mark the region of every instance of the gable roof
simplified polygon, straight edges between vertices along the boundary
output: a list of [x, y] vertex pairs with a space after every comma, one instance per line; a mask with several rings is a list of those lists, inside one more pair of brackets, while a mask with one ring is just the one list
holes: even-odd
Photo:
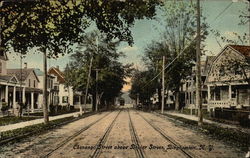
[[7, 74], [10, 75], [15, 75], [19, 81], [25, 81], [29, 75], [33, 72], [38, 82], [39, 82], [39, 80], [36, 74], [37, 73], [35, 73], [33, 68], [26, 68], [22, 69], [7, 69]]
[[18, 83], [18, 79], [17, 78], [15, 75], [9, 76], [11, 75], [0, 75], [0, 80], [5, 81], [3, 82], [7, 82]]
[[[230, 48], [240, 55], [244, 57], [245, 57], [249, 58], [250, 56], [250, 46], [240, 45], [226, 45], [220, 52], [219, 54], [213, 57], [210, 68], [209, 67], [207, 75], [208, 77], [210, 73], [212, 69], [214, 63], [225, 51], [228, 47]], [[209, 78], [207, 77], [205, 82], [207, 82], [207, 79]]]
[[208, 75], [208, 73], [211, 67], [216, 56], [207, 56], [206, 59], [205, 66], [205, 70], [204, 71], [205, 75]]
[[236, 50], [240, 53], [246, 57], [250, 57], [250, 46], [240, 45], [228, 45], [231, 47]]
[[51, 67], [48, 72], [48, 74], [52, 75], [50, 74], [52, 74], [58, 77], [57, 78], [57, 79], [59, 83], [65, 83], [65, 78], [63, 72], [60, 71], [59, 68]]

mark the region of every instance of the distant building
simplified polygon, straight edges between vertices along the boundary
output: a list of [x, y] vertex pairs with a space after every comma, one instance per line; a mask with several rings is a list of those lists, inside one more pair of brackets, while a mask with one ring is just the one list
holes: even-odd
[[[217, 107], [232, 107], [241, 108], [245, 106], [250, 106], [250, 85], [246, 81], [244, 76], [236, 70], [234, 71], [228, 71], [231, 62], [241, 62], [245, 59], [250, 57], [250, 46], [234, 45], [228, 45], [222, 49], [220, 53], [214, 59], [210, 69], [206, 80], [206, 84], [208, 88], [208, 107], [209, 109]], [[244, 70], [249, 79], [250, 76], [250, 69]]]

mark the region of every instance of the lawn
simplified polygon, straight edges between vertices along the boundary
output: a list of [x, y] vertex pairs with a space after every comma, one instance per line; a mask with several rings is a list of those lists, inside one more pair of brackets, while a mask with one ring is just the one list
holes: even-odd
[[202, 123], [204, 124], [200, 127], [198, 126], [197, 121], [190, 120], [180, 117], [167, 114], [162, 114], [164, 115], [175, 120], [181, 121], [184, 124], [181, 124], [185, 126], [192, 129], [195, 129], [207, 135], [211, 136], [216, 139], [221, 140], [232, 145], [237, 148], [239, 148], [244, 151], [248, 151], [248, 146], [250, 146], [250, 133], [245, 133], [239, 130], [235, 129], [223, 128], [219, 126], [214, 124], [212, 124]]
[[1, 117], [0, 120], [0, 126], [4, 126], [5, 125], [17, 123], [21, 122], [28, 121], [40, 118], [41, 117], [21, 117], [21, 118], [13, 116], [4, 116], [6, 117]]

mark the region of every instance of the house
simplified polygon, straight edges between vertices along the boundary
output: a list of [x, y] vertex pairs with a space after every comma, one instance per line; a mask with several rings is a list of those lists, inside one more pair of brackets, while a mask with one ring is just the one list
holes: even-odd
[[208, 88], [208, 110], [216, 108], [216, 107], [225, 108], [236, 107], [234, 108], [250, 107], [250, 84], [245, 80], [250, 78], [250, 68], [246, 66], [246, 69], [242, 69], [241, 64], [247, 64], [246, 59], [250, 58], [250, 46], [236, 45], [226, 45], [221, 51], [214, 59], [212, 64], [209, 70], [206, 80], [206, 84]]
[[58, 105], [66, 106], [69, 105], [74, 105], [74, 95], [73, 88], [69, 86], [66, 86], [65, 83], [66, 82], [65, 79], [64, 74], [60, 71], [59, 67], [51, 67], [48, 72], [49, 75], [54, 77], [55, 78], [55, 82], [54, 83], [57, 89], [59, 90], [57, 95], [57, 101]]
[[[56, 85], [55, 77], [51, 75], [48, 74], [47, 77], [47, 86], [48, 102], [48, 108], [50, 111], [50, 106], [57, 105], [59, 104], [58, 93], [59, 95], [59, 89], [57, 83]], [[39, 69], [35, 69], [35, 72], [38, 77], [40, 81], [38, 85], [38, 88], [43, 89], [44, 83], [44, 72]], [[38, 106], [41, 110], [43, 103], [43, 97], [41, 94], [38, 99], [39, 100], [38, 102]]]
[[7, 74], [6, 63], [7, 65], [8, 58], [5, 52], [1, 51], [0, 52], [0, 108], [2, 107], [3, 103], [7, 103], [7, 106], [12, 109], [13, 113], [15, 108], [15, 112], [17, 112], [17, 106], [16, 101], [17, 93], [16, 95], [17, 90], [16, 90], [18, 86], [22, 86], [21, 87], [23, 86], [19, 84], [19, 81], [16, 75], [14, 74]]
[[[196, 82], [195, 69], [195, 65], [192, 69], [192, 74], [189, 76], [184, 80], [181, 88], [181, 92], [185, 94], [182, 95], [184, 99], [183, 103], [185, 108], [194, 109], [196, 108], [195, 104], [196, 96]], [[205, 81], [207, 77], [208, 72], [212, 64], [213, 60], [216, 57], [214, 56], [206, 56], [206, 60], [201, 62], [201, 71], [202, 89], [202, 102], [203, 108], [205, 108], [207, 107], [208, 99], [208, 92], [207, 85], [205, 85]]]
[[59, 90], [57, 95], [58, 105], [64, 106], [68, 106], [69, 105], [74, 106], [75, 109], [79, 109], [80, 107], [81, 106], [86, 109], [87, 110], [92, 110], [92, 108], [93, 100], [92, 95], [88, 94], [88, 96], [86, 99], [86, 105], [83, 106], [84, 100], [84, 96], [82, 92], [78, 91], [74, 91], [72, 86], [66, 86], [65, 84], [66, 82], [64, 74], [62, 71], [61, 72], [58, 66], [56, 67], [51, 67], [48, 72], [48, 74], [54, 77], [55, 77], [55, 79], [54, 83], [58, 90]]
[[[39, 108], [38, 105], [38, 96], [42, 94], [42, 90], [38, 87], [39, 82], [40, 82], [33, 68], [27, 68], [27, 63], [25, 63], [25, 67], [22, 69], [23, 68], [15, 69], [7, 69], [7, 75], [12, 76], [16, 76], [16, 77], [19, 82], [19, 84], [12, 88], [11, 86], [9, 89], [8, 89], [11, 94], [13, 91], [13, 95], [15, 98], [15, 102], [19, 103], [21, 102], [28, 106], [32, 113], [34, 110]], [[12, 104], [15, 105], [16, 103]]]

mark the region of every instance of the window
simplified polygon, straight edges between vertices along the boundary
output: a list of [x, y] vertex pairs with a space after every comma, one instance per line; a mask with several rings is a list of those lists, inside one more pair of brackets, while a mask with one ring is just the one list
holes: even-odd
[[36, 81], [34, 79], [33, 85], [35, 89], [36, 86]]
[[63, 96], [62, 99], [62, 103], [68, 103], [68, 97], [67, 96]]
[[53, 88], [53, 80], [51, 80], [51, 87], [49, 88]]
[[31, 86], [31, 80], [29, 78], [29, 82], [28, 83], [30, 88]]

